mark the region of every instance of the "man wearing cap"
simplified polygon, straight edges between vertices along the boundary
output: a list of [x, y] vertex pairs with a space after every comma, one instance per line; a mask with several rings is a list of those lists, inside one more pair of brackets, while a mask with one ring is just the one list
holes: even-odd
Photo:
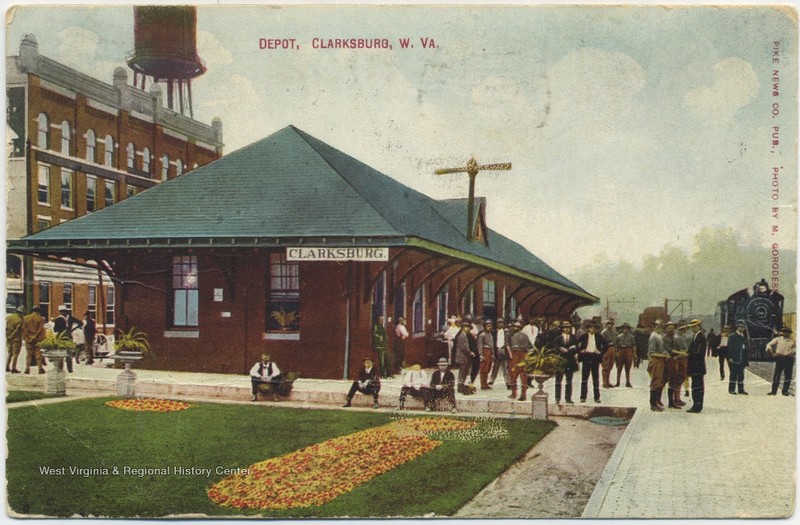
[[357, 392], [368, 395], [372, 395], [374, 403], [372, 408], [379, 409], [378, 396], [381, 387], [380, 378], [381, 380], [379, 369], [373, 365], [373, 360], [369, 357], [365, 357], [363, 361], [364, 365], [359, 371], [356, 378], [352, 384], [346, 398], [346, 402], [342, 407], [350, 407], [353, 398]]
[[38, 305], [32, 308], [32, 312], [23, 318], [22, 333], [22, 337], [25, 342], [27, 354], [25, 374], [30, 374], [30, 366], [34, 361], [38, 367], [39, 374], [44, 374], [42, 351], [39, 345], [46, 335], [44, 318], [40, 315], [41, 309]]
[[664, 346], [663, 335], [663, 325], [660, 320], [656, 320], [653, 325], [653, 329], [650, 335], [648, 343], [648, 362], [647, 371], [651, 378], [650, 387], [650, 406], [652, 411], [663, 411], [663, 405], [661, 402], [661, 398], [664, 386], [668, 379], [668, 375], [667, 362], [669, 358], [669, 353]]
[[749, 395], [744, 389], [744, 370], [749, 364], [749, 343], [745, 331], [746, 325], [742, 320], [736, 323], [736, 331], [731, 334], [728, 339], [728, 363], [730, 372], [729, 387], [729, 394], [737, 394], [737, 386], [739, 395]]
[[438, 362], [438, 369], [432, 374], [429, 391], [429, 401], [425, 411], [431, 411], [437, 403], [439, 399], [447, 399], [450, 403], [452, 412], [455, 412], [455, 390], [454, 392], [455, 379], [454, 375], [448, 368], [448, 364], [446, 358], [441, 358]]
[[[57, 308], [60, 314], [54, 321], [53, 331], [58, 337], [66, 333], [66, 337], [72, 340], [72, 334], [74, 330], [81, 329], [83, 325], [80, 321], [71, 315], [68, 308], [62, 304]], [[73, 373], [72, 351], [68, 351], [66, 358], [67, 369], [69, 373]]]
[[626, 322], [621, 325], [621, 333], [617, 335], [617, 352], [616, 359], [617, 375], [616, 386], [620, 385], [621, 374], [624, 368], [626, 380], [625, 387], [631, 387], [633, 386], [630, 380], [630, 372], [634, 357], [635, 338], [631, 331], [631, 326]]
[[555, 376], [555, 395], [556, 403], [560, 405], [561, 397], [562, 378], [565, 380], [564, 397], [566, 404], [573, 404], [572, 397], [572, 381], [574, 372], [578, 370], [577, 354], [578, 352], [576, 339], [572, 332], [572, 326], [570, 322], [565, 321], [561, 323], [561, 333], [553, 338], [550, 342], [550, 346], [556, 349], [561, 357], [565, 360], [565, 366], [563, 372], [557, 372]]
[[668, 386], [668, 408], [677, 409], [681, 409], [685, 404], [680, 398], [681, 386], [685, 377], [682, 372], [683, 364], [688, 354], [684, 349], [683, 339], [676, 334], [677, 323], [670, 321], [666, 323], [666, 332], [663, 336], [663, 344], [665, 351], [669, 354], [669, 358], [666, 364], [667, 368]]
[[697, 319], [694, 319], [687, 325], [693, 335], [688, 348], [687, 371], [688, 375], [691, 380], [691, 387], [693, 406], [687, 411], [690, 413], [698, 413], [702, 411], [704, 398], [704, 376], [706, 372], [705, 358], [707, 342], [702, 330], [701, 321]]
[[476, 344], [473, 339], [471, 332], [471, 322], [465, 318], [461, 324], [461, 330], [454, 340], [454, 363], [459, 367], [458, 380], [458, 392], [464, 394], [472, 393], [467, 389], [465, 384], [469, 375], [473, 356], [472, 346]]
[[406, 398], [409, 394], [413, 397], [422, 399], [426, 408], [429, 404], [429, 388], [427, 374], [419, 364], [413, 364], [407, 368], [401, 389], [399, 403], [399, 409], [403, 411]]
[[[688, 322], [682, 318], [678, 323], [677, 327], [676, 336], [682, 349], [688, 353], [688, 349], [693, 337], [692, 331], [688, 330]], [[677, 363], [680, 367], [680, 374], [684, 379], [683, 384], [685, 392], [684, 395], [689, 397], [689, 379], [687, 367], [688, 367], [688, 363], [686, 360], [682, 360]], [[680, 399], [680, 395], [678, 395], [678, 399]]]
[[480, 386], [481, 390], [486, 390], [491, 389], [489, 382], [489, 375], [492, 369], [494, 349], [494, 341], [492, 333], [492, 322], [489, 318], [483, 321], [483, 330], [478, 334], [477, 344], [480, 354], [480, 364], [479, 368], [480, 380]]
[[7, 350], [8, 354], [6, 368], [6, 372], [13, 373], [19, 373], [17, 366], [18, 357], [21, 350], [22, 340], [22, 331], [24, 308], [23, 306], [18, 306], [15, 311], [6, 317]]
[[508, 368], [510, 357], [510, 337], [509, 332], [505, 327], [505, 320], [499, 317], [496, 322], [496, 328], [493, 333], [494, 349], [494, 365], [488, 385], [492, 386], [496, 379], [500, 370], [502, 370], [503, 376], [507, 389], [511, 390], [510, 375]]
[[618, 385], [612, 385], [610, 382], [610, 375], [616, 359], [617, 336], [614, 327], [614, 320], [610, 319], [606, 323], [606, 327], [600, 334], [605, 341], [607, 349], [602, 358], [602, 376], [603, 388], [612, 388]]
[[796, 342], [791, 338], [792, 330], [788, 327], [784, 327], [780, 329], [781, 336], [773, 339], [766, 345], [766, 351], [775, 359], [775, 370], [773, 376], [772, 387], [768, 395], [776, 395], [783, 374], [784, 380], [782, 391], [782, 395], [789, 396], [789, 389], [791, 384], [796, 352]]
[[525, 370], [518, 365], [524, 360], [525, 355], [534, 347], [529, 338], [522, 330], [522, 322], [516, 321], [513, 326], [513, 332], [510, 339], [511, 361], [509, 367], [511, 375], [511, 380], [512, 392], [509, 398], [516, 399], [518, 382], [521, 382], [521, 394], [518, 400], [525, 401], [528, 387], [527, 382], [527, 376]]
[[[721, 332], [719, 338], [719, 343], [717, 349], [717, 356], [719, 360], [720, 381], [724, 381], [725, 377], [725, 364], [727, 363], [728, 353], [728, 345], [730, 334], [735, 330], [731, 327], [726, 326], [721, 329]], [[729, 374], [730, 372], [730, 365], [729, 368]]]
[[599, 367], [604, 355], [607, 351], [606, 341], [600, 334], [596, 333], [597, 327], [594, 323], [589, 323], [587, 327], [587, 332], [581, 336], [577, 343], [578, 359], [582, 362], [581, 373], [581, 382], [580, 401], [585, 403], [588, 392], [588, 379], [591, 375], [593, 386], [594, 402], [600, 403]]

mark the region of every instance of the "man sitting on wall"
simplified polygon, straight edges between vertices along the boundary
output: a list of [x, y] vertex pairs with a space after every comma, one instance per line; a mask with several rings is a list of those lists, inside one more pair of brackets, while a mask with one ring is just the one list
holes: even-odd
[[413, 397], [418, 398], [422, 398], [426, 407], [428, 406], [429, 391], [427, 374], [418, 363], [408, 367], [401, 390], [399, 404], [399, 409], [403, 411], [406, 398], [409, 394]]
[[446, 358], [441, 358], [438, 362], [438, 370], [433, 373], [430, 384], [429, 395], [426, 411], [431, 411], [439, 399], [447, 399], [452, 407], [451, 410], [455, 413], [455, 377], [452, 371], [448, 370], [448, 362]]
[[380, 380], [380, 373], [377, 368], [373, 366], [373, 361], [369, 356], [364, 359], [364, 365], [359, 372], [356, 379], [352, 384], [349, 392], [347, 395], [347, 400], [343, 407], [350, 407], [353, 398], [358, 391], [364, 394], [372, 394], [374, 402], [373, 408], [379, 408], [378, 399], [378, 395], [381, 387]]
[[251, 401], [257, 401], [257, 397], [259, 388], [263, 383], [271, 386], [271, 390], [266, 393], [271, 393], [277, 396], [277, 388], [280, 383], [280, 371], [278, 367], [271, 359], [269, 354], [264, 353], [261, 360], [252, 367], [250, 372], [252, 388], [252, 397]]

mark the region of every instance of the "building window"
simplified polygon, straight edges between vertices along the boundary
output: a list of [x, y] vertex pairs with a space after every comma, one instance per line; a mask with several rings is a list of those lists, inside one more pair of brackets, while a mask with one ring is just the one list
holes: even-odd
[[88, 285], [87, 310], [96, 320], [97, 304], [97, 285]]
[[17, 278], [21, 277], [21, 273], [22, 263], [20, 258], [16, 256], [7, 254], [6, 257], [6, 277], [11, 278]]
[[172, 264], [173, 313], [173, 327], [198, 327], [198, 265], [196, 256], [174, 256]]
[[406, 294], [406, 285], [405, 281], [400, 284], [395, 294], [394, 301], [394, 311], [393, 315], [396, 323], [398, 318], [406, 316], [405, 302]]
[[412, 322], [412, 333], [415, 335], [424, 334], [424, 294], [425, 286], [423, 284], [416, 293], [413, 300], [412, 313], [413, 317]]
[[443, 330], [447, 328], [446, 323], [447, 323], [448, 313], [447, 311], [449, 299], [449, 292], [446, 290], [444, 290], [438, 294], [437, 301], [437, 317], [436, 322], [438, 327]]
[[43, 217], [39, 216], [41, 217], [37, 217], [37, 227], [38, 227], [37, 231], [41, 231], [50, 228], [51, 224], [51, 219], [49, 218]]
[[378, 317], [386, 317], [386, 304], [385, 300], [386, 294], [386, 272], [381, 272], [378, 276], [372, 290], [372, 320], [374, 324]]
[[162, 181], [166, 181], [168, 179], [169, 169], [169, 158], [167, 154], [163, 154], [161, 161], [162, 165], [161, 172], [161, 177]]
[[39, 305], [42, 311], [42, 315], [49, 318], [50, 312], [50, 282], [42, 281], [38, 284], [39, 291]]
[[115, 181], [111, 181], [105, 180], [105, 194], [104, 203], [106, 207], [110, 206], [114, 204], [116, 199], [115, 194], [116, 188]]
[[272, 253], [270, 257], [269, 272], [269, 286], [266, 325], [266, 331], [300, 331], [300, 296], [299, 263], [295, 262], [287, 262], [284, 254]]
[[135, 147], [133, 143], [128, 143], [126, 151], [127, 157], [127, 167], [129, 171], [133, 170], [135, 166], [134, 162], [135, 160]]
[[49, 166], [38, 164], [38, 180], [37, 199], [39, 204], [48, 205], [50, 204], [50, 171]]
[[86, 160], [90, 162], [96, 162], [96, 139], [95, 134], [93, 130], [89, 129], [86, 134]]
[[113, 167], [114, 151], [114, 141], [112, 135], [108, 135], [105, 137], [104, 156], [104, 165], [109, 167]]
[[176, 176], [180, 176], [183, 172], [184, 167], [183, 163], [181, 159], [177, 159], [176, 164]]
[[61, 207], [64, 209], [74, 209], [74, 177], [73, 172], [62, 168], [61, 173]]
[[70, 133], [70, 124], [66, 120], [61, 123], [61, 154], [66, 155], [70, 155], [71, 138]]
[[483, 279], [482, 286], [482, 316], [484, 320], [488, 319], [493, 320], [497, 317], [496, 294], [496, 284], [494, 280]]
[[115, 316], [114, 312], [115, 308], [115, 289], [112, 285], [106, 288], [105, 322], [106, 325], [114, 325], [115, 321]]
[[142, 171], [150, 175], [150, 160], [151, 162], [150, 152], [149, 148], [145, 147], [142, 153]]
[[516, 297], [512, 296], [510, 299], [509, 304], [509, 309], [508, 316], [510, 320], [512, 320], [516, 319], [517, 315], [517, 304]]
[[97, 182], [96, 178], [91, 176], [87, 176], [86, 183], [87, 188], [86, 191], [86, 208], [87, 212], [91, 212], [95, 211], [96, 207]]
[[73, 283], [63, 283], [63, 297], [62, 304], [72, 313], [73, 293]]
[[49, 148], [49, 122], [48, 118], [44, 113], [40, 113], [37, 119], [37, 144], [39, 148], [44, 149]]
[[464, 295], [463, 302], [463, 314], [474, 315], [475, 299], [475, 290], [474, 285], [470, 285], [466, 291]]

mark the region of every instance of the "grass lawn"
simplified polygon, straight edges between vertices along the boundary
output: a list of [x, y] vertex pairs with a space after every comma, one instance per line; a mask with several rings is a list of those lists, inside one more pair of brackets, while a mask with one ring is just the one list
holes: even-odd
[[13, 390], [7, 392], [6, 403], [12, 403], [35, 400], [42, 399], [48, 397], [44, 392], [40, 391], [33, 391]]
[[[214, 473], [217, 467], [245, 467], [325, 440], [389, 423], [396, 413], [286, 408], [278, 406], [195, 403], [185, 411], [162, 413], [122, 411], [104, 405], [110, 398], [98, 398], [8, 409], [7, 495], [10, 508], [19, 513], [64, 516], [155, 517], [188, 513], [212, 516], [260, 515], [272, 517], [341, 517], [451, 515], [506, 469], [553, 428], [556, 424], [525, 419], [483, 420], [477, 430], [503, 430], [503, 435], [471, 440], [445, 439], [441, 446], [386, 473], [321, 506], [280, 511], [241, 511], [213, 504], [205, 493], [209, 486], [226, 476]], [[124, 468], [169, 469], [169, 474], [124, 474]], [[211, 474], [175, 474], [174, 467], [211, 469]], [[96, 472], [70, 472], [70, 468], [108, 470]], [[425, 416], [422, 412], [403, 416]], [[62, 469], [43, 472], [42, 468]]]

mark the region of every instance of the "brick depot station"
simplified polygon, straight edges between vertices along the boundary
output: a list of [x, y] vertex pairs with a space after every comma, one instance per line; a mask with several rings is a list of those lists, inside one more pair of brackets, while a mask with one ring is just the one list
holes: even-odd
[[484, 317], [534, 315], [567, 318], [580, 306], [595, 303], [598, 299], [555, 271], [523, 247], [486, 227], [485, 199], [477, 198], [469, 232], [467, 199], [433, 200], [290, 125], [255, 143], [99, 211], [9, 243], [12, 253], [96, 261], [115, 283], [118, 293], [116, 312], [119, 327], [134, 327], [146, 333], [158, 357], [147, 365], [160, 369], [244, 374], [265, 350], [285, 370], [298, 370], [303, 377], [337, 378], [353, 375], [366, 355], [372, 355], [372, 323], [382, 314], [391, 339], [396, 318], [407, 318], [406, 362], [430, 366], [446, 353], [446, 346], [437, 337], [449, 315], [469, 312]]

